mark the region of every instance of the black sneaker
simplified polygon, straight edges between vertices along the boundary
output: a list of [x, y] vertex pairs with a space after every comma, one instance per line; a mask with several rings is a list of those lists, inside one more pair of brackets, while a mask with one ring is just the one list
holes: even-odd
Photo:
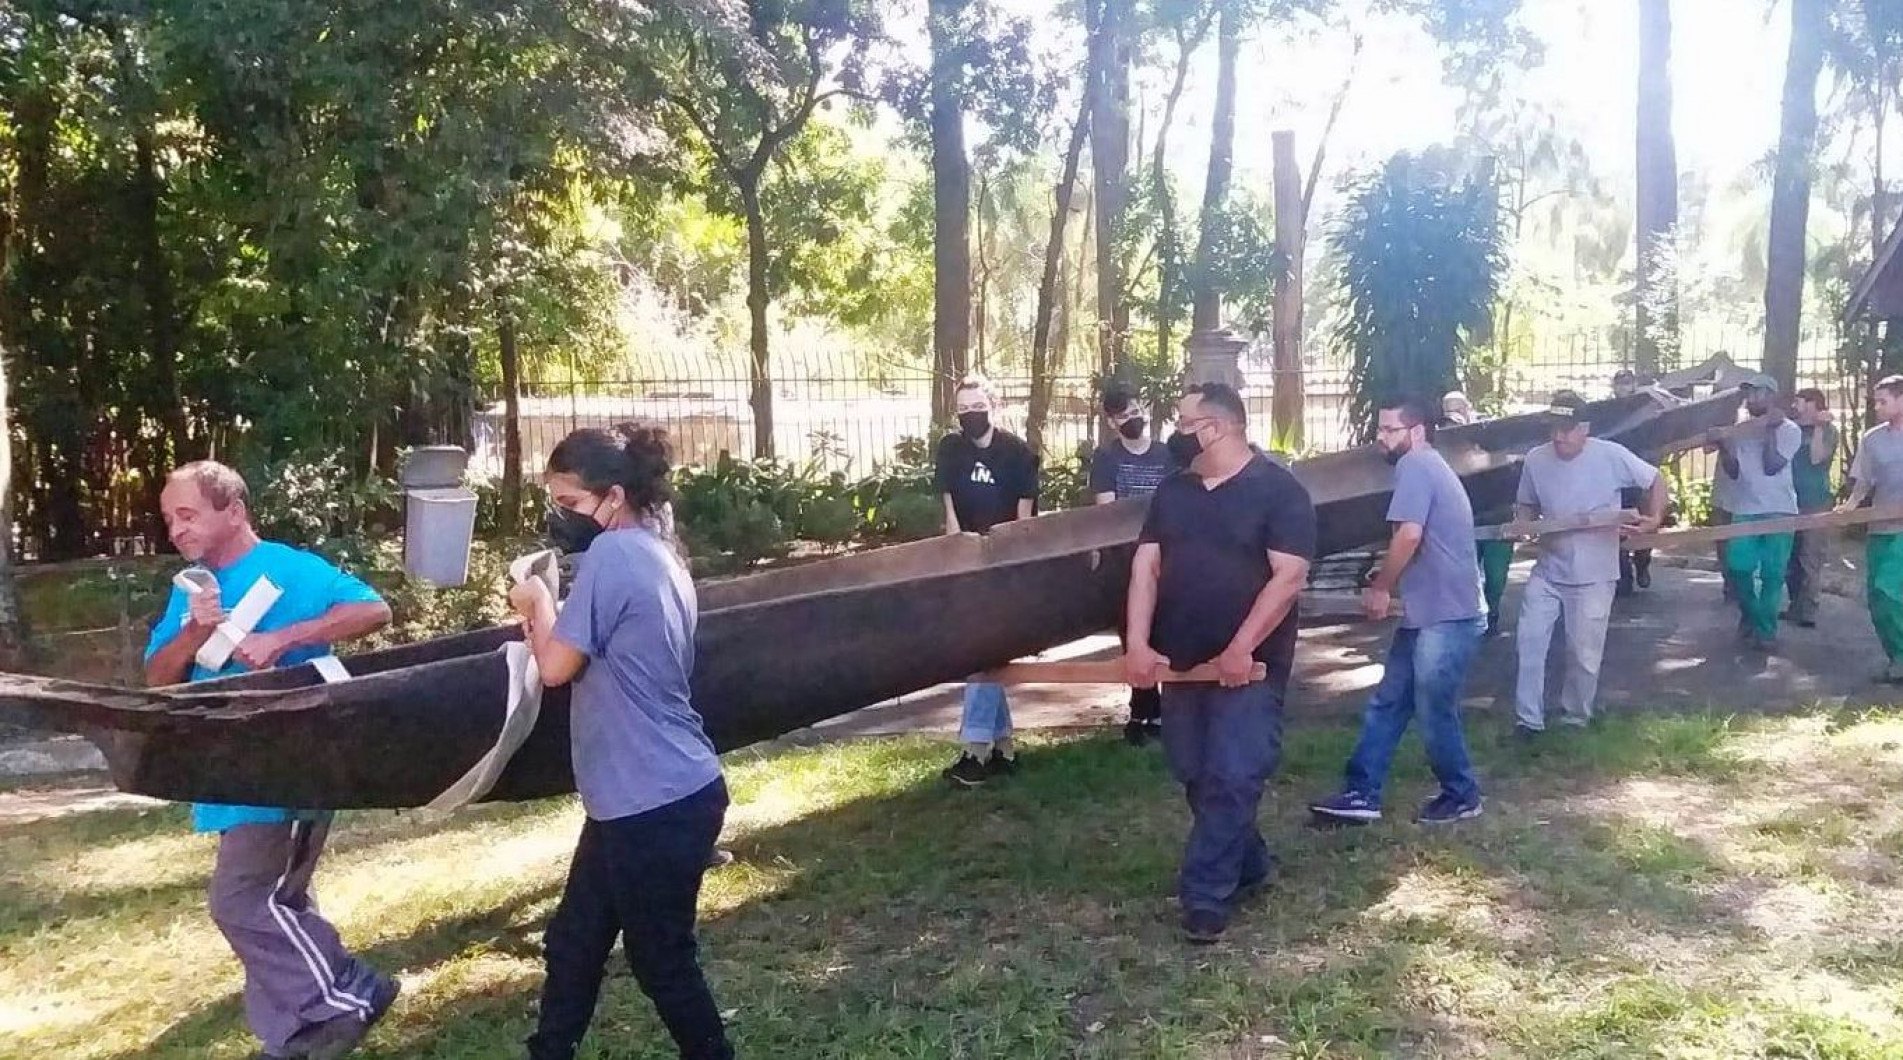
[[1652, 583], [1649, 566], [1637, 568], [1635, 575], [1635, 583], [1637, 588], [1642, 590], [1650, 588]]
[[969, 787], [981, 786], [989, 780], [992, 774], [986, 763], [967, 753], [962, 755], [954, 764], [943, 771], [942, 776], [946, 779], [962, 786]]
[[1008, 778], [1016, 775], [1019, 769], [1019, 764], [1016, 757], [993, 753], [988, 760], [984, 763], [984, 767], [991, 776]]
[[1442, 793], [1425, 804], [1417, 817], [1418, 824], [1445, 824], [1478, 817], [1484, 812], [1482, 802], [1478, 797], [1470, 802], [1464, 802]]
[[1522, 746], [1531, 746], [1537, 743], [1545, 733], [1544, 729], [1537, 729], [1522, 723], [1515, 723], [1512, 732], [1512, 737], [1515, 744]]
[[1209, 945], [1218, 942], [1226, 929], [1227, 924], [1225, 919], [1221, 914], [1206, 910], [1191, 910], [1183, 914], [1181, 921], [1181, 931], [1185, 941], [1197, 945]]
[[1379, 805], [1362, 793], [1348, 791], [1309, 805], [1312, 814], [1333, 819], [1361, 823], [1376, 821], [1382, 817]]
[[1483, 636], [1487, 638], [1492, 638], [1498, 636], [1501, 631], [1500, 618], [1496, 615], [1490, 615], [1487, 620]]
[[1126, 743], [1134, 747], [1143, 747], [1147, 742], [1150, 735], [1149, 728], [1143, 721], [1132, 720], [1127, 722], [1123, 728], [1123, 737]]
[[1152, 739], [1161, 742], [1163, 735], [1163, 723], [1159, 720], [1150, 720], [1143, 723], [1148, 736]]

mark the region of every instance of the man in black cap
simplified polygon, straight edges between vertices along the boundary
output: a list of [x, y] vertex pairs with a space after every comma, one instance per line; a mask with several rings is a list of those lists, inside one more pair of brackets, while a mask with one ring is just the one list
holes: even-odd
[[[1539, 555], [1523, 594], [1518, 628], [1517, 733], [1526, 738], [1544, 731], [1547, 656], [1555, 626], [1564, 620], [1568, 664], [1559, 705], [1563, 724], [1585, 726], [1591, 717], [1617, 578], [1621, 527], [1608, 526], [1545, 534], [1540, 540]], [[1645, 503], [1639, 515], [1624, 529], [1646, 533], [1659, 527], [1670, 493], [1658, 470], [1618, 444], [1591, 437], [1585, 404], [1577, 394], [1563, 390], [1552, 399], [1550, 441], [1530, 451], [1523, 462], [1515, 510], [1516, 521], [1620, 511], [1622, 489], [1645, 489]]]

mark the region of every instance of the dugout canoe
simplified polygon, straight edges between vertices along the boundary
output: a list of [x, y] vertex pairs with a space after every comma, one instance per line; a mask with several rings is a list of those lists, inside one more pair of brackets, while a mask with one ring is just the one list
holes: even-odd
[[[1146, 500], [1138, 499], [1006, 525], [987, 537], [939, 538], [703, 585], [693, 693], [713, 740], [724, 751], [767, 740], [862, 707], [946, 682], [1103, 630], [1115, 622]], [[168, 689], [130, 690], [0, 673], [0, 721], [85, 735], [103, 750], [119, 789], [167, 799], [345, 809], [423, 806], [457, 780], [494, 745], [505, 714], [509, 675], [502, 648], [518, 631], [502, 627], [347, 657], [352, 680], [327, 685], [309, 665]], [[1293, 470], [1315, 498], [1324, 555], [1383, 540], [1392, 472], [1376, 451], [1364, 447], [1295, 462]], [[1648, 451], [1734, 421], [1739, 395], [1729, 391], [1682, 401], [1656, 390], [1591, 406], [1596, 434]], [[1545, 422], [1532, 414], [1442, 431], [1439, 445], [1483, 511], [1511, 498], [1523, 453], [1546, 439]], [[486, 799], [524, 800], [572, 792], [565, 689], [545, 695], [539, 720]]]

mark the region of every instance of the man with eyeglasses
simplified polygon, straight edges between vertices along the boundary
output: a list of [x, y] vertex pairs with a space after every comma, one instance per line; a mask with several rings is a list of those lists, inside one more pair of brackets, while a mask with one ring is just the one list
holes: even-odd
[[1347, 764], [1341, 793], [1310, 804], [1319, 819], [1345, 823], [1367, 823], [1381, 818], [1383, 792], [1393, 757], [1410, 722], [1420, 714], [1423, 742], [1441, 791], [1418, 812], [1420, 824], [1446, 824], [1482, 814], [1481, 791], [1470, 760], [1462, 726], [1460, 701], [1468, 670], [1483, 633], [1481, 577], [1471, 558], [1475, 527], [1472, 507], [1462, 482], [1434, 446], [1435, 414], [1425, 400], [1410, 397], [1387, 401], [1378, 410], [1377, 446], [1396, 472], [1387, 517], [1393, 532], [1380, 569], [1363, 595], [1370, 620], [1387, 618], [1394, 591], [1400, 591], [1405, 612], [1385, 659], [1383, 675], [1365, 709], [1361, 736]]
[[[1127, 384], [1115, 383], [1105, 386], [1100, 403], [1105, 422], [1116, 437], [1095, 449], [1090, 466], [1089, 487], [1096, 505], [1151, 494], [1176, 468], [1166, 448], [1152, 439], [1147, 411]], [[1161, 737], [1161, 698], [1156, 688], [1131, 688], [1128, 719], [1123, 736], [1133, 746], [1143, 746], [1151, 737]]]
[[[1177, 426], [1168, 447], [1185, 472], [1166, 479], [1154, 495], [1132, 563], [1127, 609], [1127, 678], [1133, 687], [1155, 687], [1165, 666], [1178, 671], [1213, 662], [1221, 678], [1218, 682], [1169, 684], [1162, 690], [1164, 751], [1172, 773], [1184, 788], [1193, 822], [1177, 880], [1184, 938], [1203, 945], [1219, 940], [1236, 909], [1266, 883], [1274, 862], [1255, 819], [1265, 785], [1279, 758], [1282, 711], [1297, 641], [1297, 604], [1317, 542], [1317, 519], [1310, 495], [1293, 474], [1253, 449], [1246, 438], [1246, 406], [1234, 387], [1211, 382], [1193, 386], [1179, 404]], [[1264, 665], [1267, 679], [1251, 681], [1256, 663]]]

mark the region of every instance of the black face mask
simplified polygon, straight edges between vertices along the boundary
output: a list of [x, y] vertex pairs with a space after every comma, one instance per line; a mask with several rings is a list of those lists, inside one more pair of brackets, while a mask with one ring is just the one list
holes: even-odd
[[974, 441], [985, 436], [991, 430], [988, 412], [977, 411], [958, 414], [958, 420], [961, 431], [967, 438]]
[[1167, 449], [1179, 467], [1187, 468], [1203, 450], [1200, 440], [1195, 433], [1178, 431], [1170, 436], [1166, 443]]
[[586, 514], [559, 506], [551, 505], [546, 518], [546, 530], [552, 542], [565, 554], [584, 553], [593, 541], [605, 529], [596, 520], [593, 514]]
[[1147, 425], [1146, 420], [1142, 417], [1135, 417], [1121, 423], [1118, 428], [1120, 435], [1129, 440], [1136, 440], [1144, 435]]

